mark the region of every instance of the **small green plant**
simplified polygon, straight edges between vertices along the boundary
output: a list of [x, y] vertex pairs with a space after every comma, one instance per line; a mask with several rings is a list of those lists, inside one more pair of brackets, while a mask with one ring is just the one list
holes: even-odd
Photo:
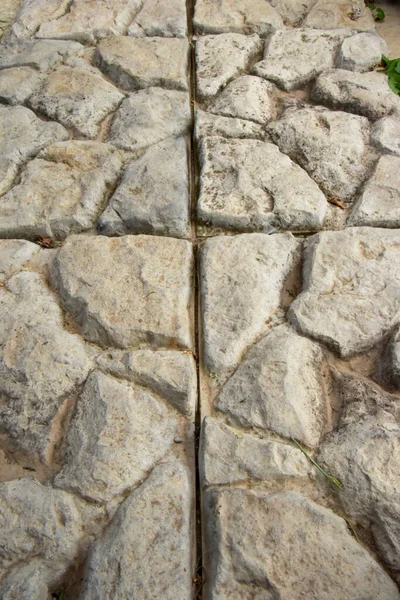
[[400, 94], [400, 58], [392, 59], [388, 59], [386, 56], [382, 55], [382, 61], [381, 65], [383, 68], [379, 70], [386, 73], [388, 77], [388, 81], [390, 89], [396, 94]]
[[386, 16], [384, 11], [380, 8], [375, 6], [375, 4], [368, 2], [366, 2], [366, 6], [370, 9], [375, 20], [376, 21], [384, 21]]
[[292, 437], [291, 439], [301, 451], [316, 468], [320, 471], [333, 487], [340, 490], [344, 490], [344, 487], [340, 480], [323, 468], [310, 456], [300, 443], [296, 439]]

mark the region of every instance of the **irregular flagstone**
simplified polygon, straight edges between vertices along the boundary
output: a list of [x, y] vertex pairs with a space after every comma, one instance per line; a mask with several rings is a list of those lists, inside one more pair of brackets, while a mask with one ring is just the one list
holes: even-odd
[[113, 119], [108, 140], [118, 147], [128, 150], [138, 151], [169, 138], [182, 136], [189, 132], [190, 124], [190, 112], [188, 94], [173, 90], [165, 90], [155, 87], [143, 90], [131, 95], [122, 102]]
[[338, 57], [338, 67], [353, 71], [364, 72], [369, 70], [381, 62], [382, 53], [387, 55], [388, 49], [385, 41], [380, 37], [374, 33], [370, 33], [366, 32], [357, 34], [347, 38], [342, 43]]
[[33, 157], [42, 149], [53, 142], [62, 141], [68, 139], [68, 133], [59, 123], [49, 123], [41, 120], [29, 109], [22, 107], [6, 107], [0, 106], [0, 194], [5, 193], [11, 186], [18, 172], [18, 168], [29, 158]]
[[264, 127], [252, 121], [242, 119], [225, 117], [205, 112], [197, 109], [195, 117], [195, 136], [198, 140], [204, 137], [215, 136], [239, 138], [264, 139], [265, 135]]
[[31, 67], [40, 71], [44, 72], [55, 66], [56, 64], [64, 62], [69, 57], [75, 55], [83, 55], [84, 46], [76, 42], [52, 40], [23, 40], [15, 39], [3, 45], [0, 57], [0, 69], [24, 66]]
[[206, 527], [205, 544], [205, 568], [207, 575], [204, 594], [214, 600], [252, 598], [260, 599], [278, 597], [282, 600], [304, 599], [317, 600], [330, 600], [335, 596], [344, 598], [349, 597], [349, 590], [355, 590], [356, 595], [364, 600], [397, 600], [400, 596], [394, 583], [363, 547], [348, 532], [346, 522], [331, 511], [318, 505], [295, 492], [290, 491], [268, 494], [240, 489], [213, 490], [205, 492], [204, 506]]
[[255, 427], [272, 431], [288, 438], [294, 437], [310, 447], [316, 446], [325, 432], [332, 428], [332, 414], [324, 383], [324, 369], [326, 365], [322, 351], [318, 344], [306, 338], [297, 335], [287, 324], [278, 327], [251, 348], [238, 368], [221, 390], [216, 403], [218, 410], [228, 414], [230, 419], [246, 427]]
[[330, 346], [343, 357], [367, 350], [382, 339], [386, 332], [399, 322], [400, 296], [400, 274], [397, 266], [400, 259], [400, 232], [386, 229], [355, 227], [343, 231], [327, 232], [317, 234], [308, 240], [303, 272], [304, 282], [303, 292], [293, 302], [289, 311], [289, 319], [305, 334], [322, 341]]
[[33, 455], [38, 455], [45, 463], [49, 458], [52, 420], [65, 400], [77, 391], [78, 387], [86, 378], [91, 365], [81, 340], [63, 329], [63, 315], [55, 299], [46, 287], [38, 274], [26, 271], [15, 275], [0, 290], [0, 298], [2, 318], [0, 332], [0, 390], [3, 400], [0, 408], [1, 432], [8, 434], [14, 447]]
[[111, 199], [110, 203], [101, 216], [99, 222], [103, 234], [110, 235], [122, 235], [128, 233], [149, 233], [182, 237], [188, 237], [191, 230], [189, 208], [189, 193], [187, 141], [183, 138], [165, 140], [148, 148], [140, 159], [128, 165], [121, 182]]
[[254, 343], [261, 335], [265, 335], [280, 315], [281, 307], [281, 296], [285, 280], [289, 273], [296, 263], [300, 244], [290, 233], [269, 236], [264, 234], [248, 234], [208, 239], [201, 248], [201, 288], [204, 360], [208, 370], [214, 372], [234, 369], [239, 363], [248, 346]]
[[42, 82], [42, 77], [35, 71], [28, 67], [18, 67], [1, 70], [0, 73], [0, 102], [12, 105], [21, 104], [25, 103]]
[[96, 50], [95, 59], [101, 69], [120, 87], [127, 90], [135, 91], [139, 89], [156, 86], [169, 89], [175, 89], [184, 91], [188, 90], [188, 58], [189, 46], [186, 39], [178, 39], [154, 37], [136, 38], [124, 36], [118, 36], [102, 40]]
[[373, 120], [392, 114], [400, 115], [400, 97], [389, 88], [386, 74], [378, 72], [357, 73], [341, 69], [332, 69], [319, 76], [312, 90], [311, 97], [316, 101], [336, 109], [343, 109], [369, 118]]
[[28, 164], [21, 177], [21, 182], [2, 197], [0, 205], [0, 237], [29, 237], [46, 236], [55, 239], [64, 239], [67, 235], [89, 229], [94, 226], [100, 212], [104, 206], [107, 190], [115, 182], [122, 164], [117, 151], [113, 146], [96, 142], [83, 142], [71, 141], [51, 145], [41, 152], [38, 157]]
[[277, 31], [267, 42], [263, 60], [254, 66], [253, 71], [256, 75], [272, 81], [285, 90], [291, 90], [305, 85], [326, 69], [333, 67], [337, 51], [344, 37], [350, 34], [345, 30], [335, 30], [331, 31], [304, 29]]
[[270, 0], [270, 4], [279, 12], [283, 19], [285, 24], [295, 26], [300, 24], [302, 20], [316, 2], [316, 0]]
[[36, 244], [23, 240], [2, 240], [0, 243], [0, 281], [3, 282], [15, 273], [20, 271], [24, 265], [39, 253], [40, 247]]
[[[246, 36], [233, 33], [227, 33], [220, 35], [212, 35], [199, 38], [196, 44], [196, 59], [197, 69], [196, 73], [197, 81], [197, 92], [200, 98], [210, 98], [216, 95], [233, 77], [246, 70], [250, 64], [261, 52], [262, 46], [262, 42], [257, 35]], [[267, 6], [266, 2], [262, 3]]]
[[235, 80], [226, 87], [216, 99], [208, 108], [209, 112], [227, 117], [238, 118], [253, 121], [260, 124], [264, 124], [276, 118], [276, 108], [275, 97], [277, 90], [274, 85], [257, 77], [245, 75]]
[[192, 594], [193, 545], [192, 534], [192, 495], [186, 470], [174, 461], [155, 467], [148, 479], [128, 497], [120, 507], [102, 538], [94, 545], [87, 562], [82, 592], [79, 597], [83, 600], [104, 600], [111, 598], [118, 600], [133, 598], [173, 600], [190, 598]]
[[400, 119], [392, 117], [384, 117], [374, 123], [371, 132], [371, 136], [372, 142], [377, 148], [383, 152], [400, 156]]
[[362, 0], [354, 0], [350, 2], [347, 0], [318, 0], [307, 16], [304, 22], [304, 26], [314, 28], [326, 29], [347, 28], [356, 31], [373, 31], [375, 28], [374, 20], [371, 11], [367, 8]]
[[57, 119], [65, 126], [70, 128], [76, 133], [85, 137], [95, 137], [99, 132], [101, 122], [120, 104], [124, 97], [115, 87], [106, 81], [100, 76], [95, 75], [88, 70], [68, 67], [64, 66], [50, 73], [40, 88], [30, 97], [29, 104], [33, 109], [43, 113], [50, 118]]
[[12, 28], [13, 33], [18, 37], [23, 38], [29, 37], [36, 33], [42, 23], [48, 20], [57, 19], [66, 13], [71, 3], [71, 0], [22, 0], [16, 18], [16, 20]]
[[232, 32], [231, 33], [249, 34], [256, 33], [264, 37], [279, 29], [283, 28], [283, 24], [282, 19], [277, 9], [271, 6], [271, 4], [262, 0], [198, 0], [196, 3], [195, 12], [193, 21], [196, 32], [200, 33], [215, 34]]
[[273, 227], [284, 229], [317, 229], [321, 227], [326, 213], [327, 203], [323, 194], [314, 181], [299, 166], [294, 163], [273, 144], [254, 140], [228, 140], [218, 137], [211, 137], [201, 141], [200, 152], [201, 175], [200, 194], [197, 209], [198, 216], [201, 221], [217, 226], [248, 231], [267, 229]]
[[359, 200], [355, 205], [348, 219], [348, 224], [354, 226], [363, 225], [379, 227], [400, 227], [400, 157], [385, 155], [380, 158], [373, 175], [368, 181]]
[[310, 464], [305, 457], [294, 447], [275, 440], [262, 439], [238, 431], [219, 422], [211, 417], [207, 417], [203, 420], [200, 447], [200, 470], [203, 486], [231, 484], [242, 482], [257, 481], [283, 481], [291, 479], [307, 480], [310, 473]]
[[189, 306], [191, 301], [192, 249], [188, 241], [144, 235], [118, 238], [70, 236], [60, 250], [51, 268], [53, 284], [58, 287], [65, 307], [77, 320], [85, 337], [89, 340], [107, 346], [111, 345], [124, 348], [145, 342], [156, 346], [190, 348], [192, 344]]
[[164, 0], [144, 0], [142, 8], [128, 29], [128, 34], [135, 37], [152, 36], [185, 38], [187, 35], [187, 12], [185, 0], [169, 0], [167, 4]]
[[0, 585], [0, 593], [2, 600], [47, 600], [49, 596], [49, 590], [42, 578], [43, 576], [36, 564], [31, 563], [29, 566], [16, 569], [3, 579]]
[[321, 107], [307, 107], [302, 109], [292, 108], [287, 109], [281, 119], [267, 126], [267, 130], [282, 152], [287, 154], [305, 169], [327, 195], [342, 200], [351, 200], [367, 174], [367, 150], [366, 145], [369, 135], [369, 124], [366, 118], [352, 115], [342, 112], [333, 112]]

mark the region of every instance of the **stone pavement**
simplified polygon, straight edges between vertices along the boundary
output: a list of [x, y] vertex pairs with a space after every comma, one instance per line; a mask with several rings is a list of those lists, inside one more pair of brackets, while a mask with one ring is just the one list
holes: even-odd
[[0, 45], [0, 594], [1, 600], [395, 600], [400, 598], [400, 153], [400, 98], [389, 89], [386, 76], [373, 70], [387, 48], [362, 0], [197, 0], [196, 6], [181, 0], [22, 0], [9, 36]]

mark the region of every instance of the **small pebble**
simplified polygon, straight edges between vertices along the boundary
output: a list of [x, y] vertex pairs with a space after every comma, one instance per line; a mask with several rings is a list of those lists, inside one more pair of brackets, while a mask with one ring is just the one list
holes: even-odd
[[175, 439], [174, 437], [174, 442], [180, 444], [181, 442], [182, 444], [184, 440], [181, 438], [176, 437]]

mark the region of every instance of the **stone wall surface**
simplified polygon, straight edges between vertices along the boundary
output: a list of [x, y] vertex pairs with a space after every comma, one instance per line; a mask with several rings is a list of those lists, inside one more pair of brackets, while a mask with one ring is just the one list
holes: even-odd
[[15, 600], [400, 600], [400, 97], [389, 89], [386, 75], [375, 69], [387, 45], [377, 34], [371, 12], [361, 0], [168, 0], [21, 0], [11, 31], [0, 42], [0, 599]]

